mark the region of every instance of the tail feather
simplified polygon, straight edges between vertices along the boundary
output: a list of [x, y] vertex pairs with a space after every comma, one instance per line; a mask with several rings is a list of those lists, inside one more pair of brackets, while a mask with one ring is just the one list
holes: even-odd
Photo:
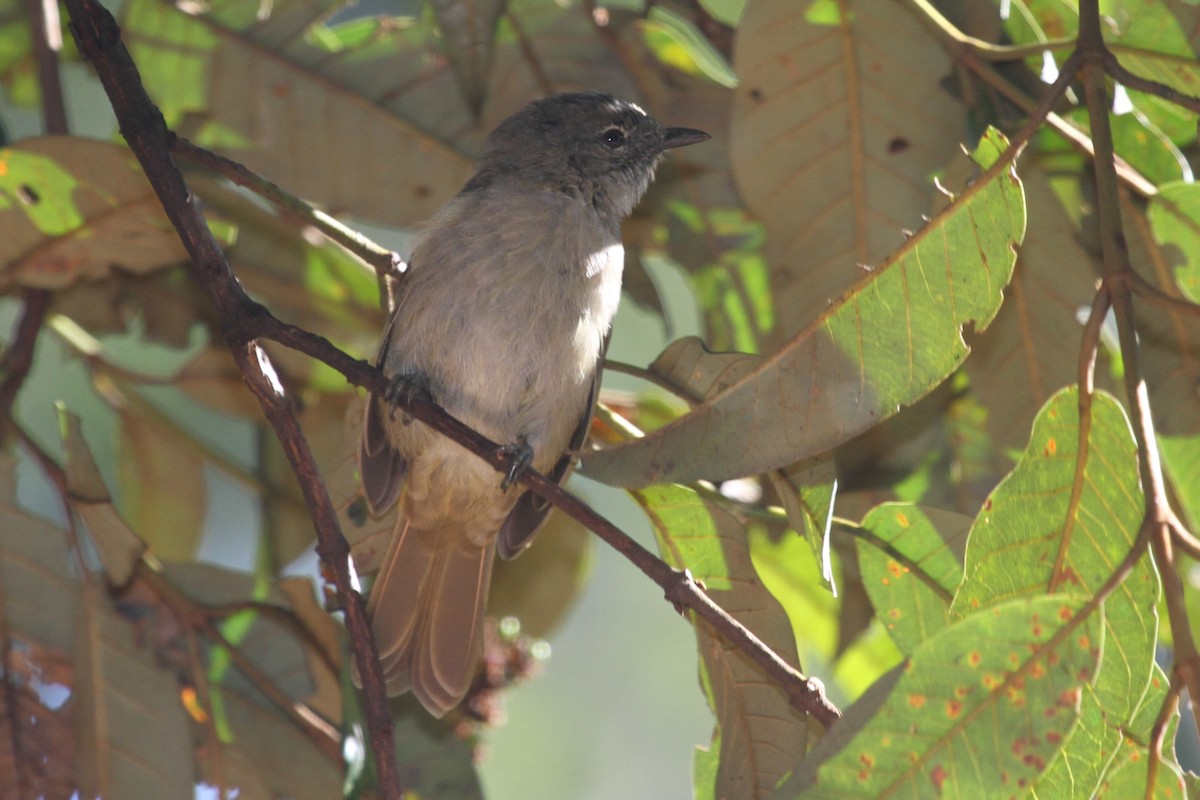
[[462, 701], [475, 674], [482, 649], [482, 630], [495, 547], [453, 546], [454, 535], [442, 537], [431, 531], [418, 531], [405, 522], [398, 530], [397, 539], [379, 572], [367, 606], [389, 696], [411, 689], [430, 713], [439, 717]]

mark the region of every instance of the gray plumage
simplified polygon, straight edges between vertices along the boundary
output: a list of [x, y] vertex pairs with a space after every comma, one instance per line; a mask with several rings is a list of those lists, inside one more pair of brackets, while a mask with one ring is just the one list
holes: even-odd
[[[587, 432], [609, 328], [618, 305], [623, 261], [619, 226], [647, 189], [663, 150], [706, 140], [708, 134], [684, 128], [664, 128], [637, 107], [597, 92], [558, 95], [534, 102], [502, 123], [487, 139], [474, 177], [429, 223], [418, 239], [377, 359], [385, 375], [423, 381], [441, 407], [496, 442], [529, 444], [533, 468], [564, 481]], [[536, 496], [501, 488], [502, 477], [477, 457], [418, 422], [390, 416], [384, 400], [370, 399], [359, 454], [362, 483], [373, 514], [399, 503], [395, 533], [374, 584], [368, 607], [390, 695], [410, 689], [436, 717], [458, 704], [469, 689], [481, 656], [483, 619], [495, 551], [510, 558], [526, 547], [549, 510]]]

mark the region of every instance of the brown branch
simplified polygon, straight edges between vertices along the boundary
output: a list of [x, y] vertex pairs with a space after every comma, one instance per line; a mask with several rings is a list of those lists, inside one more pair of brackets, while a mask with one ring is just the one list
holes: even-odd
[[317, 551], [331, 572], [359, 663], [366, 700], [364, 708], [382, 795], [390, 800], [400, 798], [400, 784], [395, 761], [393, 727], [381, 672], [362, 598], [352, 587], [348, 561], [350, 552], [336, 520], [336, 513], [291, 406], [278, 381], [269, 357], [238, 322], [246, 310], [256, 308], [234, 277], [223, 252], [209, 230], [169, 152], [171, 138], [159, 110], [148, 97], [137, 69], [120, 39], [120, 30], [110, 12], [95, 0], [66, 0], [79, 50], [92, 62], [115, 112], [121, 132], [140, 163], [191, 258], [193, 272], [212, 294], [226, 341], [241, 372], [279, 438], [300, 485], [318, 536]]
[[249, 190], [322, 232], [327, 237], [373, 268], [378, 276], [382, 277], [405, 271], [405, 265], [399, 255], [373, 242], [359, 232], [348, 227], [270, 181], [250, 171], [242, 164], [198, 146], [172, 132], [168, 132], [171, 151], [178, 156], [210, 170]]
[[1169, 504], [1147, 388], [1141, 370], [1130, 277], [1133, 273], [1121, 219], [1117, 178], [1113, 165], [1113, 143], [1105, 81], [1108, 53], [1102, 37], [1098, 0], [1080, 0], [1079, 51], [1084, 93], [1096, 156], [1093, 160], [1104, 282], [1111, 295], [1123, 361], [1126, 394], [1138, 451], [1138, 465], [1146, 501], [1142, 535], [1148, 536], [1162, 582], [1174, 646], [1173, 678], [1181, 680], [1192, 698], [1200, 697], [1200, 656], [1189, 624], [1182, 581], [1175, 563], [1172, 527], [1178, 524]]
[[1131, 72], [1122, 65], [1114, 53], [1106, 50], [1104, 56], [1104, 67], [1108, 74], [1127, 88], [1157, 96], [1196, 113], [1200, 113], [1200, 98], [1186, 94], [1159, 82], [1144, 78]]
[[1130, 273], [1129, 277], [1133, 292], [1143, 299], [1167, 309], [1176, 312], [1189, 316], [1200, 316], [1200, 305], [1185, 299], [1167, 294], [1137, 273]]
[[[6, 415], [11, 413], [17, 396], [32, 367], [37, 340], [44, 323], [52, 296], [50, 292], [40, 289], [26, 289], [23, 294], [24, 305], [11, 343], [0, 359], [0, 372], [3, 376], [0, 386], [0, 408]], [[3, 438], [3, 426], [0, 426], [0, 438]]]
[[1163, 762], [1163, 744], [1170, 721], [1178, 709], [1178, 702], [1182, 689], [1182, 685], [1172, 678], [1169, 682], [1168, 691], [1152, 729], [1149, 745], [1149, 757], [1147, 767], [1147, 778], [1144, 797], [1148, 800], [1159, 796], [1155, 789], [1157, 781], [1157, 774]]

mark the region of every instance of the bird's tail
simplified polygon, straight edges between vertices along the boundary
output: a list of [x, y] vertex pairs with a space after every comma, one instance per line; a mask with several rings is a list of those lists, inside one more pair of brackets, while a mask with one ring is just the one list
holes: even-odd
[[425, 708], [437, 718], [458, 704], [466, 694], [477, 670], [482, 650], [483, 622], [495, 548], [490, 546], [479, 547], [463, 542], [463, 537], [455, 532], [417, 530], [401, 519], [397, 525], [396, 539], [377, 575], [367, 606], [389, 696], [411, 689]]

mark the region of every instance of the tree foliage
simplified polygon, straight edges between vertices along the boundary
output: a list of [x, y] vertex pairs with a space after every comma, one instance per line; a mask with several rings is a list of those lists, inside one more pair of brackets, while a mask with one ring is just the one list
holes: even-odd
[[[500, 568], [491, 600], [486, 664], [466, 705], [438, 722], [406, 698], [392, 704], [394, 753], [366, 752], [387, 735], [350, 678], [354, 611], [316, 602], [312, 581], [283, 572], [334, 527], [317, 502], [325, 491], [360, 572], [373, 570], [392, 523], [366, 514], [353, 462], [364, 383], [343, 359], [310, 357], [321, 342], [232, 319], [180, 219], [198, 209], [241, 285], [270, 314], [365, 360], [382, 328], [391, 254], [345, 227], [411, 231], [461, 188], [484, 134], [525, 102], [551, 92], [596, 87], [639, 102], [659, 119], [712, 132], [713, 142], [672, 154], [626, 230], [626, 301], [676, 331], [681, 304], [696, 309], [700, 329], [676, 335], [647, 367], [611, 366], [637, 376], [637, 393], [607, 392], [580, 473], [631, 493], [666, 565], [648, 570], [695, 629], [700, 689], [715, 719], [693, 767], [695, 798], [1183, 796], [1195, 785], [1174, 751], [1181, 693], [1200, 693], [1200, 659], [1191, 630], [1200, 515], [1200, 200], [1193, 178], [1200, 100], [1200, 8], [1175, 0], [970, 0], [435, 0], [352, 10], [341, 0], [126, 1], [119, 12], [122, 39], [164, 121], [136, 117], [135, 78], [107, 89], [125, 137], [80, 136], [82, 97], [100, 85], [74, 65], [86, 51], [103, 78], [112, 52], [89, 49], [95, 3], [65, 0], [74, 32], [26, 3], [0, 0], [0, 124], [12, 131], [30, 108], [42, 113], [41, 134], [11, 138], [0, 153], [0, 310], [11, 323], [0, 367], [0, 630], [6, 682], [0, 704], [0, 797], [193, 797], [198, 783], [239, 798], [363, 796], [482, 797], [474, 763], [508, 687], [529, 677], [586, 580], [590, 533], [560, 512], [528, 554]], [[144, 159], [144, 147], [170, 148], [188, 183], [187, 201], [172, 200]], [[215, 546], [252, 554], [246, 571], [211, 564]], [[255, 375], [285, 400], [272, 414]], [[719, 622], [692, 582], [733, 619]], [[686, 298], [659, 293], [683, 275]]]

